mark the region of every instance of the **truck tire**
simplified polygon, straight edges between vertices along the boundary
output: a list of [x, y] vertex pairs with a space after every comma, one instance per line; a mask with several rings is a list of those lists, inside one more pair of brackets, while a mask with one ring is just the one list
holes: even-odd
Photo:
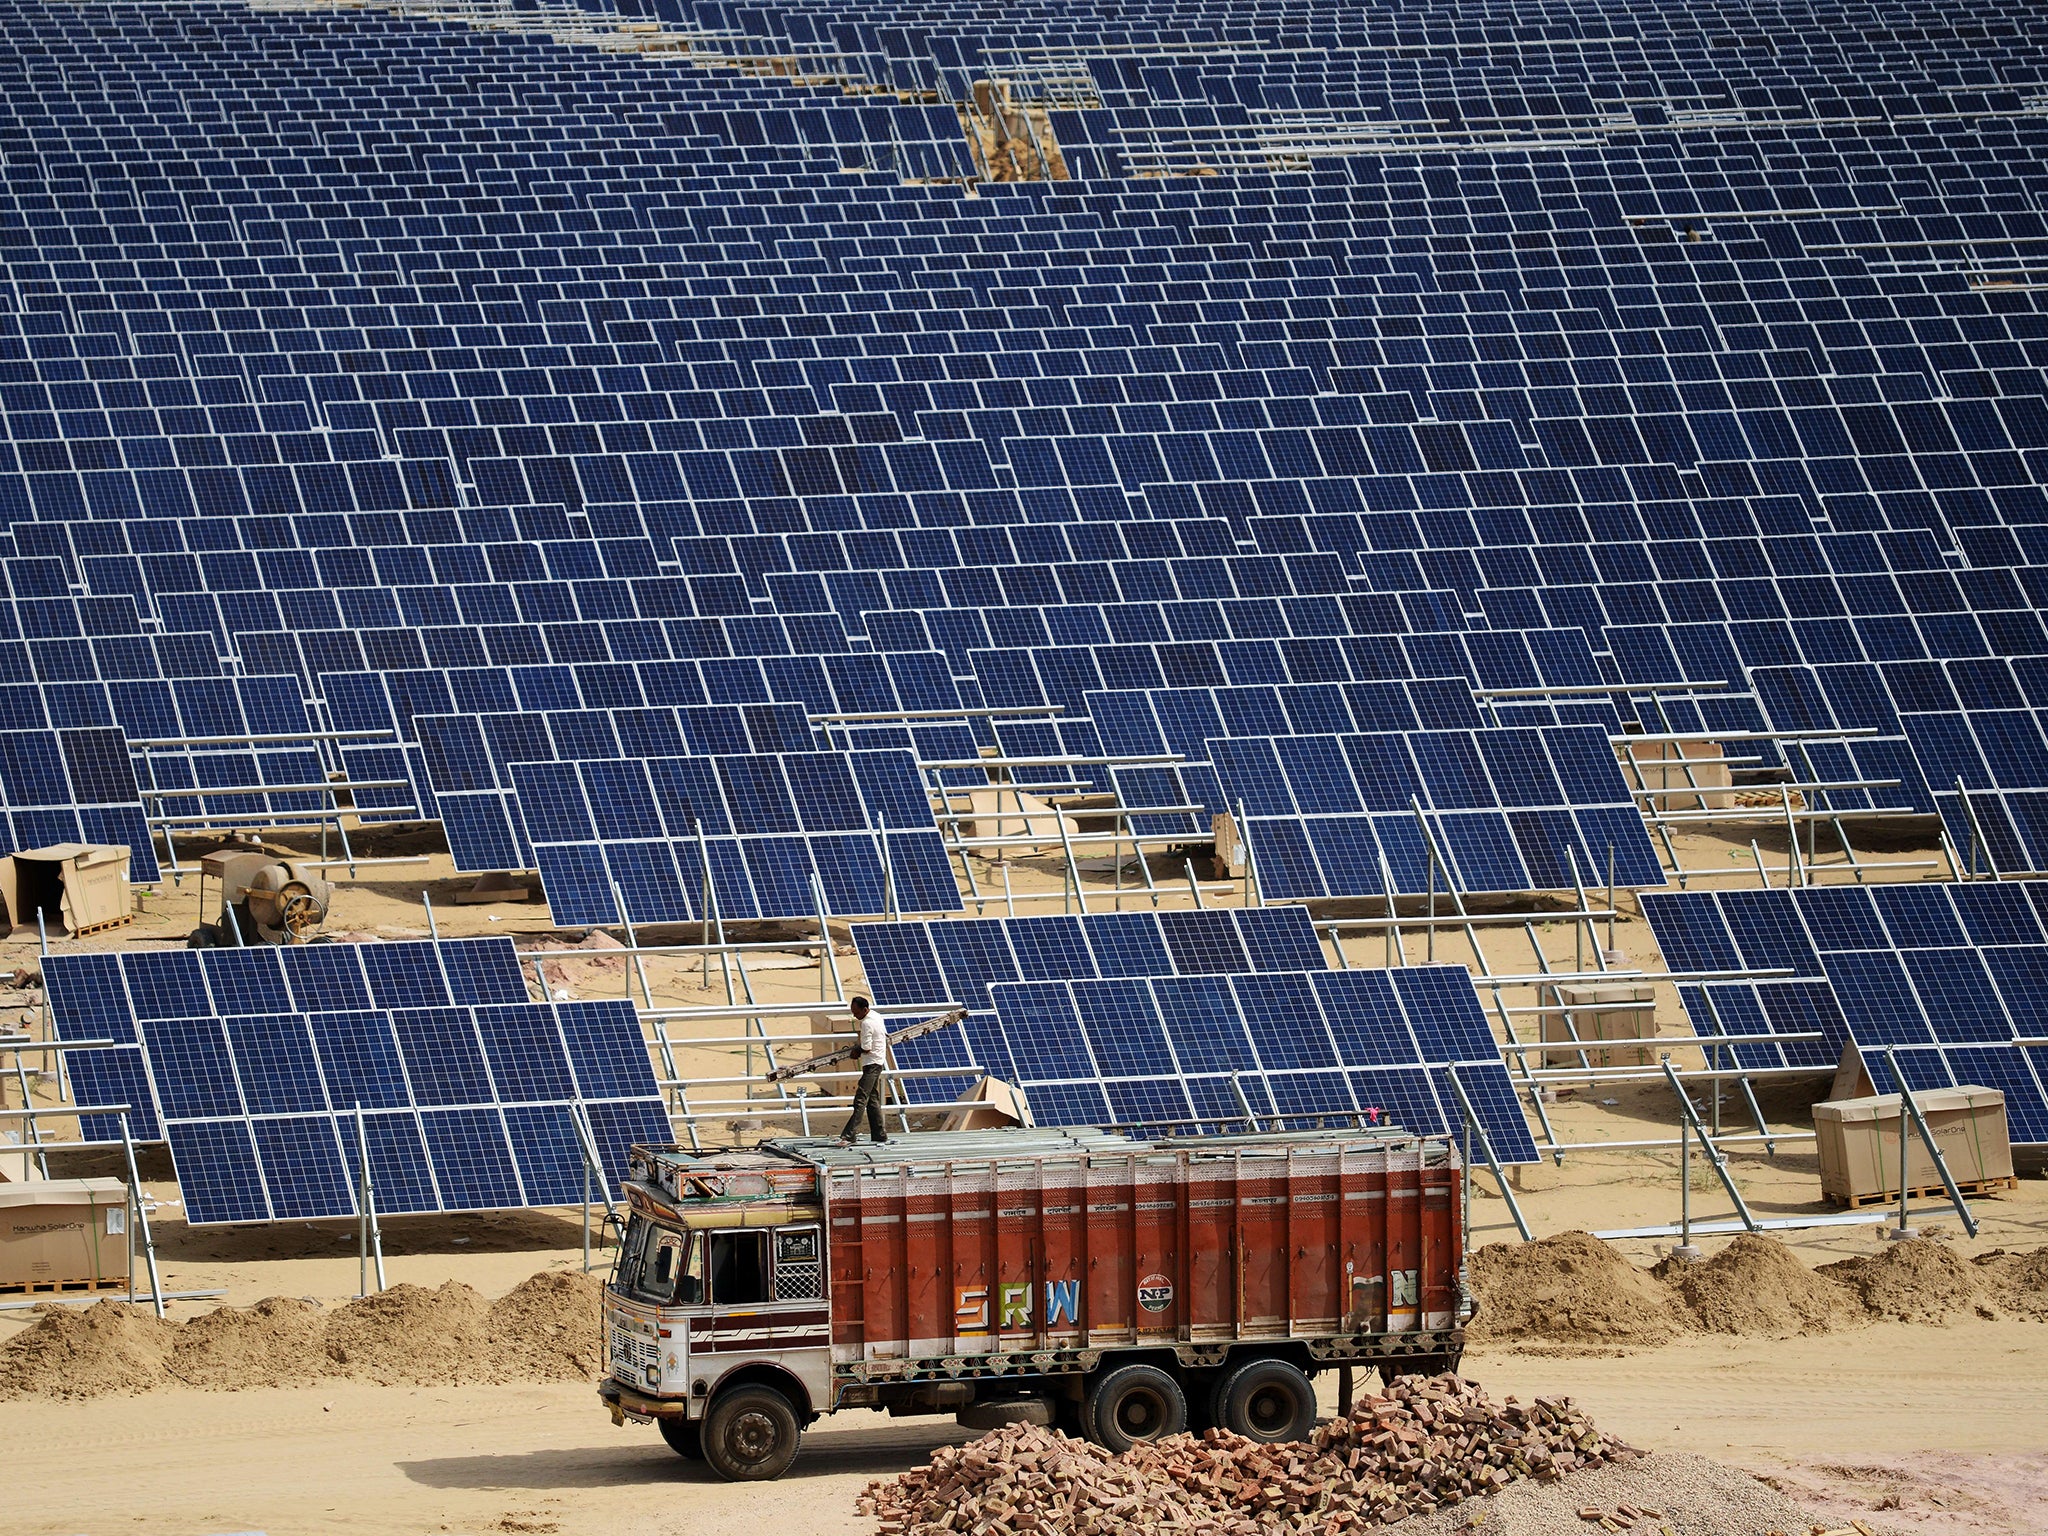
[[667, 1444], [676, 1454], [690, 1460], [700, 1461], [704, 1459], [701, 1441], [701, 1423], [677, 1417], [664, 1417], [657, 1421], [660, 1433]]
[[1098, 1379], [1088, 1393], [1083, 1406], [1083, 1426], [1088, 1439], [1114, 1453], [1128, 1451], [1134, 1444], [1183, 1432], [1187, 1422], [1186, 1398], [1178, 1382], [1163, 1370], [1147, 1365], [1133, 1365], [1111, 1370]]
[[801, 1430], [794, 1408], [783, 1394], [769, 1387], [747, 1385], [735, 1388], [714, 1399], [702, 1424], [701, 1447], [704, 1460], [719, 1476], [729, 1481], [756, 1481], [777, 1479], [796, 1456]]
[[1215, 1399], [1217, 1420], [1220, 1426], [1258, 1442], [1269, 1444], [1307, 1440], [1317, 1421], [1316, 1398], [1310, 1381], [1296, 1366], [1284, 1360], [1260, 1359], [1242, 1365], [1219, 1382]]

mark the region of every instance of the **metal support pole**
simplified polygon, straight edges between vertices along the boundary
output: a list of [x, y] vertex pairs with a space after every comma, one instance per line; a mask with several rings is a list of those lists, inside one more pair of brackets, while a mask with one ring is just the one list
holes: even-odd
[[1808, 883], [1806, 873], [1803, 867], [1797, 832], [1797, 826], [1790, 800], [1790, 789], [1781, 787], [1781, 795], [1788, 835], [1789, 866], [1788, 871], [1788, 887], [1803, 886]]
[[[359, 1161], [359, 1193], [360, 1215], [368, 1254], [374, 1262], [377, 1290], [381, 1293], [387, 1285], [381, 1243], [381, 1231], [375, 1201], [373, 1177], [368, 1153], [364, 1118], [359, 1104], [354, 1108]], [[367, 1294], [367, 1275], [363, 1275], [364, 1289], [362, 1294]]]
[[[1081, 873], [1067, 829], [1065, 816], [1055, 807], [1052, 814], [1066, 855], [1068, 873], [1074, 895], [1084, 915], [1086, 911], [1085, 896], [1081, 882]], [[1072, 907], [1063, 899], [1063, 913], [1070, 912]]]
[[1248, 828], [1248, 821], [1244, 814], [1243, 804], [1240, 800], [1238, 811], [1238, 819], [1242, 834], [1240, 839], [1245, 863], [1245, 906], [1263, 906], [1263, 891], [1257, 877], [1253, 844]]
[[1696, 1261], [1702, 1257], [1701, 1251], [1691, 1242], [1690, 1195], [1689, 1168], [1691, 1155], [1687, 1117], [1681, 1112], [1679, 1132], [1679, 1167], [1681, 1183], [1680, 1243], [1671, 1256], [1684, 1261]]
[[1711, 1138], [1666, 1052], [1662, 1057], [1663, 1070], [1673, 1090], [1678, 1096], [1682, 1113], [1700, 1142], [1702, 1149], [1730, 1197], [1746, 1230], [1755, 1233], [1758, 1229], [1755, 1220], [1726, 1166], [1725, 1158]]
[[440, 938], [436, 916], [433, 909], [429, 892], [423, 887], [421, 892], [423, 907], [429, 927], [430, 938], [437, 942]]
[[1184, 867], [1187, 877], [1193, 904], [1195, 910], [1203, 910], [1200, 887], [1192, 865], [1192, 858], [1184, 860]]
[[[151, 1297], [156, 1316], [161, 1319], [165, 1316], [166, 1310], [155, 1245], [144, 1207], [144, 1192], [140, 1178], [128, 1114], [125, 1109], [120, 1112], [119, 1120], [132, 1199], [134, 1220], [141, 1234], [150, 1281]], [[131, 1300], [133, 1278], [131, 1265]]]
[[1477, 1135], [1481, 1151], [1494, 1175], [1518, 1232], [1524, 1242], [1532, 1241], [1532, 1234], [1510, 1186], [1505, 1172], [1496, 1155], [1484, 1126], [1480, 1123], [1458, 1073], [1457, 1066], [1447, 1066], [1445, 1075], [1457, 1096], [1468, 1125]]
[[1900, 1229], [1905, 1232], [1907, 1173], [1905, 1126], [1908, 1116], [1933, 1160], [1949, 1197], [1968, 1235], [1973, 1238], [1978, 1234], [1978, 1223], [1969, 1209], [1928, 1124], [1908, 1088], [1896, 1058], [1895, 1048], [1887, 1046], [1883, 1049], [1902, 1099], [1900, 1175], [1901, 1189]]

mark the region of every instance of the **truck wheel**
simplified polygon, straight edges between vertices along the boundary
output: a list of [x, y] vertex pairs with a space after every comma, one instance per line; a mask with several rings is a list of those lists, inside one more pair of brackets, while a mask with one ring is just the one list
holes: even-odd
[[1188, 1419], [1184, 1392], [1172, 1376], [1154, 1366], [1132, 1365], [1108, 1372], [1098, 1380], [1084, 1401], [1083, 1422], [1088, 1439], [1116, 1454], [1129, 1450], [1134, 1444], [1182, 1432]]
[[1315, 1428], [1317, 1413], [1314, 1389], [1305, 1374], [1285, 1360], [1266, 1359], [1247, 1362], [1222, 1380], [1216, 1394], [1217, 1419], [1223, 1427], [1258, 1442], [1270, 1444], [1306, 1440]]
[[701, 1424], [677, 1417], [665, 1417], [657, 1421], [660, 1433], [670, 1448], [681, 1457], [700, 1462], [704, 1457], [701, 1441]]
[[741, 1386], [715, 1398], [703, 1422], [701, 1441], [703, 1458], [719, 1476], [730, 1481], [773, 1480], [784, 1472], [796, 1455], [801, 1433], [794, 1409], [783, 1394], [765, 1386]]

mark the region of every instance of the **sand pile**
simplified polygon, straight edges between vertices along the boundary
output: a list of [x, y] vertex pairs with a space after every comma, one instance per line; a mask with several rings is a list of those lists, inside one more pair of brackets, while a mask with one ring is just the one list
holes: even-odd
[[1989, 1278], [1944, 1244], [1927, 1238], [1889, 1244], [1877, 1253], [1823, 1266], [1819, 1273], [1851, 1291], [1872, 1318], [1937, 1324], [1973, 1309]]
[[327, 1376], [391, 1385], [479, 1385], [526, 1381], [591, 1380], [600, 1366], [599, 1278], [550, 1270], [532, 1277], [493, 1304], [456, 1281], [433, 1290], [405, 1284], [326, 1312], [310, 1301], [272, 1297], [247, 1308], [221, 1307], [184, 1323], [157, 1320], [146, 1307], [104, 1300], [82, 1310], [52, 1304], [0, 1350], [0, 1399], [31, 1397], [87, 1398], [181, 1386], [223, 1390], [268, 1386], [297, 1387]]
[[1759, 1235], [1741, 1234], [1724, 1249], [1703, 1262], [1685, 1263], [1666, 1258], [1650, 1272], [1666, 1284], [1690, 1313], [1695, 1327], [1707, 1332], [1770, 1337], [1788, 1337], [1819, 1333], [1864, 1321], [1861, 1311], [1843, 1287], [1810, 1271], [1784, 1244]]
[[1581, 1348], [1650, 1347], [1666, 1342], [1690, 1325], [1669, 1291], [1653, 1276], [1634, 1267], [1615, 1249], [1584, 1232], [1568, 1232], [1525, 1245], [1491, 1244], [1470, 1255], [1470, 1279], [1481, 1300], [1479, 1315], [1467, 1335], [1474, 1344], [1502, 1341], [1544, 1341]]
[[1809, 1270], [1788, 1247], [1767, 1236], [1744, 1234], [1705, 1262], [1682, 1264], [1666, 1259], [1649, 1271], [1638, 1270], [1616, 1251], [1585, 1233], [1567, 1233], [1526, 1245], [1490, 1245], [1471, 1255], [1470, 1275], [1481, 1309], [1468, 1337], [1473, 1344], [1502, 1343], [1585, 1352], [1652, 1347], [1686, 1331], [1786, 1338], [1890, 1320], [1937, 1324], [1970, 1316], [2048, 1319], [2048, 1248], [2024, 1254], [1993, 1252], [1968, 1261], [1944, 1244], [1927, 1238], [1887, 1244], [1877, 1252]]
[[2007, 1315], [2048, 1322], [2048, 1248], [2024, 1254], [2010, 1254], [1998, 1251], [1978, 1256], [1973, 1262], [1984, 1274], [1985, 1290], [1995, 1306]]
[[284, 1387], [299, 1385], [324, 1352], [322, 1314], [316, 1305], [300, 1298], [268, 1298], [248, 1308], [221, 1307], [181, 1325], [161, 1324], [172, 1340], [169, 1373], [174, 1383], [219, 1390], [261, 1386]]
[[43, 1311], [37, 1322], [12, 1339], [0, 1355], [0, 1397], [40, 1396], [85, 1398], [143, 1392], [167, 1383], [176, 1330], [158, 1321], [148, 1309], [106, 1299], [81, 1310], [55, 1305]]
[[492, 1366], [498, 1380], [572, 1380], [596, 1378], [602, 1367], [600, 1306], [603, 1284], [597, 1276], [569, 1271], [545, 1271], [535, 1274], [491, 1306], [488, 1318]]
[[323, 1347], [335, 1373], [386, 1385], [452, 1384], [470, 1378], [488, 1343], [488, 1303], [470, 1287], [450, 1280], [433, 1292], [407, 1283], [350, 1302], [326, 1319]]

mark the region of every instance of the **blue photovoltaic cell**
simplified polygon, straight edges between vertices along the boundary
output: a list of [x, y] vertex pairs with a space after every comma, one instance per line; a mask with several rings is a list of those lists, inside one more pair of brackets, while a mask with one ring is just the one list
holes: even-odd
[[1084, 929], [1100, 975], [1107, 977], [1146, 977], [1172, 974], [1176, 968], [1161, 935], [1155, 915], [1147, 912], [1093, 914], [1084, 920]]
[[392, 1109], [412, 1103], [390, 1018], [385, 1013], [314, 1013], [307, 1018], [323, 1067], [333, 1106], [337, 1111]]
[[[130, 1136], [139, 1141], [158, 1140], [163, 1135], [140, 1048], [125, 1048], [69, 1052], [66, 1060], [74, 1102], [83, 1105], [128, 1105], [127, 1118]], [[81, 1133], [84, 1140], [115, 1142], [122, 1140], [119, 1114], [80, 1114]]]
[[524, 976], [513, 941], [508, 937], [487, 937], [478, 939], [443, 941], [436, 946], [445, 972], [452, 1001], [459, 1005], [482, 1005], [526, 1002], [529, 996]]
[[1318, 969], [1327, 963], [1311, 919], [1304, 908], [1292, 905], [1268, 908], [1241, 909], [1232, 914], [1251, 969], [1259, 971], [1294, 971]]
[[166, 1131], [188, 1220], [196, 1225], [241, 1222], [262, 1222], [271, 1219], [249, 1123], [243, 1120], [194, 1120], [168, 1125]]
[[529, 1004], [476, 1008], [474, 1016], [498, 1099], [505, 1104], [571, 1099], [577, 1092], [552, 1008]]
[[1229, 913], [1218, 911], [1176, 911], [1157, 914], [1165, 943], [1175, 962], [1174, 971], [1183, 974], [1237, 972], [1248, 969], [1250, 964]]
[[438, 1182], [444, 1209], [488, 1209], [518, 1206], [525, 1203], [498, 1109], [425, 1110], [420, 1117], [426, 1145]]
[[199, 953], [189, 950], [162, 952], [142, 952], [123, 956], [123, 967], [135, 1017], [140, 1020], [198, 1018], [214, 1013], [204, 979]]
[[281, 952], [296, 1011], [309, 1013], [357, 1011], [373, 1006], [357, 953], [364, 946], [335, 944], [285, 947]]
[[434, 1010], [407, 1010], [390, 1015], [416, 1105], [461, 1105], [492, 1101], [493, 1092], [470, 1012], [451, 1008]]
[[1396, 1122], [1417, 1134], [1452, 1135], [1464, 1118], [1446, 1074], [1454, 1068], [1497, 1155], [1507, 1161], [1532, 1161], [1536, 1150], [1466, 970], [1455, 967], [1006, 983], [993, 987], [1003, 1036], [1014, 1058], [1018, 1083], [1043, 1124], [1049, 1105], [1069, 1105], [1076, 1085], [1088, 1081], [1104, 1093], [1117, 1126], [1163, 1132], [1243, 1125], [1247, 1102], [1256, 1121], [1277, 1115], [1287, 1125]]
[[244, 1110], [222, 1022], [210, 1017], [157, 1020], [144, 1025], [144, 1044], [164, 1120], [215, 1118], [243, 1114]]
[[212, 1012], [224, 1015], [283, 1013], [293, 1011], [293, 1001], [285, 980], [279, 949], [270, 946], [243, 948], [216, 948], [198, 952], [213, 998]]
[[1021, 979], [1034, 981], [1093, 977], [1096, 973], [1092, 955], [1084, 937], [1080, 919], [1070, 916], [1009, 919], [1009, 935]]
[[578, 1088], [585, 1099], [659, 1098], [645, 1038], [632, 1005], [621, 998], [560, 1004], [556, 1011]]
[[354, 1158], [344, 1160], [333, 1119], [321, 1116], [293, 1118], [260, 1118], [250, 1122], [274, 1220], [284, 1220], [353, 1215], [356, 1211]]
[[[394, 1214], [440, 1210], [443, 1206], [436, 1191], [416, 1113], [363, 1114], [361, 1144], [367, 1147], [374, 1205], [379, 1212]], [[352, 1174], [359, 1168], [355, 1117], [349, 1114], [336, 1121], [344, 1142], [344, 1157]]]
[[526, 1203], [536, 1205], [567, 1205], [605, 1193], [585, 1183], [586, 1157], [572, 1108], [564, 1104], [518, 1104], [505, 1107], [504, 1120], [522, 1183]]
[[451, 1001], [438, 959], [439, 944], [424, 941], [368, 944], [359, 947], [374, 1006], [391, 1009], [444, 1008]]
[[[308, 1025], [303, 1016], [286, 1014], [253, 1018], [237, 1018], [226, 1020], [227, 1035], [248, 1111], [252, 1115], [302, 1115], [322, 1112], [329, 1108]], [[152, 1026], [152, 1059], [161, 1060], [153, 1039], [160, 1026]]]

